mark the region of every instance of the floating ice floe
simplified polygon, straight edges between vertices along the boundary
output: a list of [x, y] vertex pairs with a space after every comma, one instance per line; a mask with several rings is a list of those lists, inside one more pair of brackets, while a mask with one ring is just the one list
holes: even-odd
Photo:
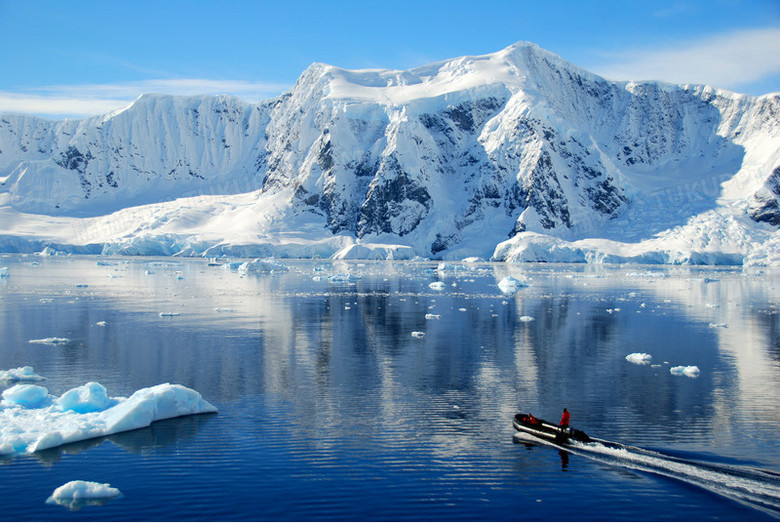
[[439, 291], [444, 290], [445, 286], [444, 282], [438, 281], [429, 284], [430, 289]]
[[414, 331], [411, 333], [412, 337], [419, 338], [424, 338], [425, 336], [425, 332], [419, 331]]
[[507, 276], [498, 282], [498, 286], [501, 291], [506, 294], [512, 294], [516, 292], [521, 288], [528, 287], [527, 281], [520, 280], [511, 276]]
[[45, 502], [49, 504], [59, 504], [74, 509], [78, 508], [84, 505], [101, 504], [111, 499], [117, 498], [121, 496], [121, 491], [108, 484], [79, 480], [73, 480], [55, 489], [51, 496]]
[[68, 391], [59, 397], [49, 395], [47, 389], [36, 385], [20, 384], [4, 390], [0, 410], [0, 455], [30, 453], [71, 443], [149, 426], [154, 421], [194, 414], [217, 412], [217, 408], [204, 400], [198, 392], [181, 385], [163, 384], [138, 390], [128, 398], [108, 396], [104, 387], [98, 383], [92, 382]]
[[26, 366], [7, 370], [0, 370], [0, 382], [37, 381], [42, 381], [44, 378], [35, 373], [32, 366]]
[[531, 316], [524, 315], [519, 317], [519, 321], [524, 322], [530, 322], [535, 321], [535, 318]]
[[251, 261], [244, 262], [238, 266], [239, 273], [249, 275], [267, 274], [285, 272], [289, 271], [288, 267], [270, 258], [264, 259], [255, 259]]
[[700, 374], [700, 369], [696, 366], [677, 366], [670, 368], [670, 373], [673, 375], [687, 376], [693, 378], [697, 378]]
[[710, 328], [728, 328], [728, 325], [725, 323], [714, 323], [710, 322], [709, 325]]
[[64, 345], [69, 343], [72, 341], [68, 338], [60, 337], [52, 337], [48, 338], [38, 339], [29, 340], [28, 343], [50, 345]]
[[337, 273], [328, 277], [328, 281], [335, 283], [348, 283], [357, 281], [361, 279], [361, 277], [350, 273]]
[[427, 320], [434, 319], [440, 319], [442, 315], [429, 313], [425, 315], [425, 319], [429, 319]]
[[180, 313], [178, 312], [167, 312], [163, 311], [165, 312], [160, 312], [159, 315], [161, 317], [175, 317], [180, 316]]
[[631, 353], [624, 358], [631, 363], [639, 365], [645, 365], [650, 364], [652, 360], [652, 355], [645, 353]]
[[105, 321], [99, 321], [95, 323], [97, 324], [95, 325], [100, 326], [106, 326], [107, 324], [107, 322]]

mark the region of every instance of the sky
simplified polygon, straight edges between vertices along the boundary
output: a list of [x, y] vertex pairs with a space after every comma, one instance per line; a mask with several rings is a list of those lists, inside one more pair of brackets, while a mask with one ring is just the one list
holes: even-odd
[[498, 1], [422, 0], [255, 1], [75, 0], [0, 0], [0, 111], [28, 113], [51, 118], [82, 117], [121, 109], [143, 93], [191, 94], [231, 94], [253, 103], [277, 96], [290, 87], [307, 66], [317, 61], [349, 69], [381, 68], [406, 69], [460, 56], [493, 53], [519, 41], [531, 41], [572, 63], [613, 80], [657, 80], [674, 83], [700, 83], [753, 95], [780, 92], [780, 0], [647, 0], [640, 2], [621, 0]]

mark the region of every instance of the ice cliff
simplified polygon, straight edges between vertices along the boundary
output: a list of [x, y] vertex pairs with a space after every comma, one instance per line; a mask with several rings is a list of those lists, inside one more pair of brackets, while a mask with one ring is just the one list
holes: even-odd
[[751, 97], [704, 86], [610, 81], [585, 71], [530, 43], [519, 43], [491, 55], [462, 57], [409, 70], [346, 70], [323, 64], [312, 64], [287, 93], [254, 106], [231, 97], [179, 97], [144, 95], [123, 111], [79, 121], [53, 121], [6, 113], [0, 117], [0, 250], [9, 251], [57, 250], [122, 254], [330, 256], [359, 244], [366, 258], [419, 256], [452, 259], [474, 256], [509, 261], [712, 263], [780, 265], [780, 94]]

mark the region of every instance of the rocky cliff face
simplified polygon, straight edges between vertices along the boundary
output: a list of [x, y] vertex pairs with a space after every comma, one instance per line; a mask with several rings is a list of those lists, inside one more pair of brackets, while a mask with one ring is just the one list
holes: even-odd
[[[124, 208], [202, 194], [254, 194], [256, 213], [273, 197], [276, 214], [247, 226], [262, 235], [262, 223], [285, 222], [320, 227], [323, 235], [342, 235], [373, 242], [407, 244], [423, 256], [489, 255], [498, 243], [518, 235], [538, 233], [569, 241], [592, 237], [642, 239], [678, 225], [703, 212], [725, 205], [756, 223], [780, 226], [780, 160], [779, 95], [753, 98], [701, 86], [674, 86], [656, 83], [614, 83], [587, 72], [531, 44], [518, 44], [491, 55], [459, 58], [407, 71], [349, 71], [318, 63], [309, 67], [287, 94], [254, 106], [230, 97], [186, 97], [144, 96], [122, 112], [80, 121], [53, 122], [25, 116], [3, 115], [0, 123], [0, 203], [14, 210], [48, 215], [97, 216]], [[279, 213], [278, 198], [287, 202]]]

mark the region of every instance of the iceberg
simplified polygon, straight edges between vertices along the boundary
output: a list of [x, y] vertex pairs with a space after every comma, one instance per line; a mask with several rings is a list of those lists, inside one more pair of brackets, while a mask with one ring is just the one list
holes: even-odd
[[36, 381], [42, 381], [44, 378], [35, 373], [32, 366], [26, 366], [7, 370], [0, 370], [0, 382]]
[[444, 290], [445, 286], [445, 284], [444, 283], [440, 281], [436, 281], [429, 284], [430, 289], [439, 291]]
[[508, 294], [512, 294], [516, 292], [521, 288], [528, 287], [528, 282], [517, 279], [511, 276], [507, 276], [498, 282], [498, 286], [502, 293]]
[[208, 402], [196, 391], [180, 385], [166, 383], [138, 390], [128, 398], [119, 397], [109, 398], [103, 386], [95, 382], [69, 390], [58, 398], [50, 395], [45, 387], [27, 384], [18, 384], [4, 391], [0, 405], [0, 455], [30, 453], [71, 443], [149, 426], [154, 421], [196, 414], [217, 412], [217, 408]]
[[7, 267], [0, 267], [0, 278], [8, 278], [9, 276], [9, 268]]
[[28, 344], [29, 343], [37, 344], [54, 345], [64, 345], [70, 343], [71, 340], [69, 338], [59, 337], [48, 337], [50, 338], [37, 339], [29, 340]]
[[63, 505], [69, 508], [76, 509], [83, 505], [95, 502], [101, 503], [121, 496], [121, 491], [108, 484], [79, 480], [73, 480], [57, 488], [47, 500], [46, 503]]
[[700, 373], [700, 369], [696, 366], [676, 366], [669, 369], [672, 375], [686, 376], [689, 377], [694, 378], [698, 377]]
[[289, 269], [284, 265], [270, 258], [265, 259], [256, 259], [251, 261], [243, 262], [238, 268], [239, 273], [248, 275], [267, 274], [284, 272], [288, 272]]
[[645, 353], [631, 353], [624, 358], [631, 363], [639, 365], [645, 365], [650, 364], [652, 360], [652, 355]]

